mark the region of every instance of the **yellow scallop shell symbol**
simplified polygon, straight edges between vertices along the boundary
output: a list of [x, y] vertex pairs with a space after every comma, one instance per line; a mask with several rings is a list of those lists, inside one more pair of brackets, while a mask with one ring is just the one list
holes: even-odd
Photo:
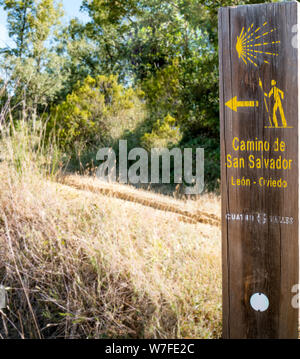
[[236, 50], [239, 57], [246, 64], [250, 63], [256, 67], [258, 67], [259, 59], [262, 58], [263, 62], [269, 64], [269, 58], [271, 57], [278, 56], [278, 52], [274, 52], [274, 50], [268, 50], [268, 48], [274, 49], [274, 46], [280, 44], [280, 41], [268, 40], [269, 37], [270, 39], [272, 34], [278, 30], [275, 28], [266, 31], [267, 21], [262, 26], [255, 29], [253, 23], [246, 32], [244, 27], [238, 37], [237, 36]]

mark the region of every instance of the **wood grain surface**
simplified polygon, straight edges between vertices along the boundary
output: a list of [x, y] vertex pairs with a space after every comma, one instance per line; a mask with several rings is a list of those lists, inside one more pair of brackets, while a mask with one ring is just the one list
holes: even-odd
[[[298, 309], [292, 306], [292, 300], [295, 295], [292, 291], [293, 286], [299, 283], [299, 243], [298, 210], [299, 206], [298, 127], [299, 80], [298, 75], [298, 52], [296, 34], [300, 6], [296, 2], [280, 3], [221, 8], [219, 12], [220, 103], [222, 202], [223, 307], [223, 338], [298, 338]], [[256, 293], [265, 295], [269, 301], [269, 308], [264, 311], [256, 311], [250, 304], [251, 297]], [[235, 99], [230, 105], [229, 100], [236, 98], [237, 109], [232, 109]], [[243, 45], [239, 47], [237, 43], [239, 36]], [[255, 161], [261, 159], [260, 164]]]

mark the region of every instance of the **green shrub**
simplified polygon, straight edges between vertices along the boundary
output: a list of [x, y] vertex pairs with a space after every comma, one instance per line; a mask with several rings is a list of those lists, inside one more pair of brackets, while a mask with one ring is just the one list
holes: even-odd
[[128, 126], [128, 122], [132, 121], [132, 110], [138, 104], [140, 105], [139, 97], [142, 93], [131, 88], [126, 89], [118, 83], [118, 76], [111, 75], [109, 76], [97, 76], [95, 79], [88, 76], [82, 84], [78, 83], [72, 93], [68, 95], [65, 101], [51, 110], [51, 119], [48, 126], [49, 131], [55, 129], [61, 146], [71, 149], [84, 146], [103, 145], [112, 142], [113, 138], [118, 136], [120, 131], [115, 130]]
[[181, 90], [181, 86], [179, 76], [180, 72], [180, 68], [178, 60], [174, 60], [173, 63], [158, 71], [152, 76], [147, 79], [141, 83], [141, 86], [146, 95], [147, 105], [152, 118], [162, 118], [169, 114], [176, 117], [180, 115], [180, 109], [182, 106], [182, 101], [180, 97]]
[[168, 114], [162, 121], [158, 120], [156, 122], [154, 125], [151, 133], [146, 133], [142, 136], [141, 141], [142, 146], [149, 151], [153, 148], [168, 148], [176, 146], [181, 141], [182, 137], [180, 130], [176, 125], [176, 121], [173, 117]]

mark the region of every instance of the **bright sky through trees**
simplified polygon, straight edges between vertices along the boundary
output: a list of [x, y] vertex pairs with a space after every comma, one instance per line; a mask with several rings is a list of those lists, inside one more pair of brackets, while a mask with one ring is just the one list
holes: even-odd
[[[88, 17], [85, 13], [81, 12], [80, 13], [80, 8], [82, 1], [83, 0], [62, 0], [63, 5], [65, 13], [65, 20], [67, 21], [71, 19], [72, 18], [77, 17], [81, 19], [83, 21], [84, 21], [89, 18]], [[9, 44], [9, 40], [7, 31], [6, 26], [6, 15], [2, 8], [0, 8], [0, 47], [4, 47], [6, 45], [4, 44]]]

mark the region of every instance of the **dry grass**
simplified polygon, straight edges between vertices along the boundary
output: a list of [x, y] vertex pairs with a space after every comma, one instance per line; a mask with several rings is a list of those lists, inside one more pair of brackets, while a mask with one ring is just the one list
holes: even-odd
[[[8, 289], [8, 308], [1, 311], [0, 332], [1, 337], [18, 338], [215, 338], [221, 336], [221, 281], [220, 228], [206, 224], [190, 224], [178, 221], [178, 214], [159, 210], [136, 203], [126, 201], [85, 190], [80, 190], [49, 180], [41, 171], [40, 155], [32, 151], [32, 138], [17, 140], [5, 137], [1, 142], [1, 154], [3, 160], [0, 165], [0, 283]], [[182, 208], [200, 210], [205, 208], [207, 212], [217, 214], [219, 207], [219, 198], [211, 197], [191, 203], [182, 201]], [[20, 156], [20, 143], [24, 145]], [[42, 160], [43, 165], [48, 162], [47, 158]]]

